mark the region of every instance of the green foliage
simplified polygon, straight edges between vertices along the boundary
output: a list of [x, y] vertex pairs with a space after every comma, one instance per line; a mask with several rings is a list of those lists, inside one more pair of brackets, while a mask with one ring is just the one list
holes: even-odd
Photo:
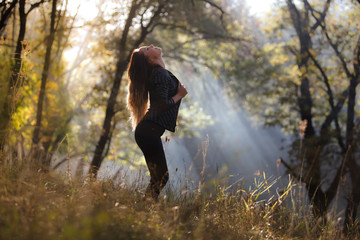
[[[212, 117], [204, 113], [203, 108], [199, 107], [199, 103], [190, 103], [190, 106], [187, 106], [185, 102], [180, 110], [179, 115], [178, 124], [178, 128], [181, 129], [180, 134], [179, 132], [179, 137], [196, 137], [200, 138], [200, 133], [199, 131], [209, 126], [214, 124]], [[187, 100], [185, 98], [184, 101], [186, 101]]]

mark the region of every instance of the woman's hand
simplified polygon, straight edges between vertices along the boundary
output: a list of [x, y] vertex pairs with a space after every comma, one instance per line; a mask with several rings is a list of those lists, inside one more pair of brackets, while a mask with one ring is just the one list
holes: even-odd
[[184, 87], [184, 85], [179, 82], [178, 87], [177, 95], [178, 93], [182, 98], [186, 96], [188, 93], [187, 89]]
[[179, 82], [178, 85], [178, 89], [177, 94], [172, 97], [172, 98], [176, 104], [180, 99], [181, 99], [187, 95], [188, 93], [187, 89]]

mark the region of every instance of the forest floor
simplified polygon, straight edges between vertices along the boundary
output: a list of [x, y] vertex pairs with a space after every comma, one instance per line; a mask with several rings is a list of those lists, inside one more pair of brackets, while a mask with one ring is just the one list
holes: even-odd
[[45, 173], [12, 166], [5, 167], [0, 165], [0, 239], [4, 240], [11, 239], [77, 239], [207, 239], [356, 239], [360, 239], [359, 231], [353, 232], [348, 236], [342, 235], [342, 226], [338, 222], [338, 218], [328, 218], [325, 225], [323, 220], [313, 218], [310, 212], [298, 206], [294, 207], [296, 203], [292, 182], [285, 188], [283, 193], [275, 198], [259, 200], [261, 195], [267, 192], [272, 185], [265, 179], [258, 182], [256, 189], [245, 190], [239, 187], [225, 188], [216, 185], [211, 192], [200, 188], [195, 191], [185, 191], [177, 196], [169, 191], [162, 195], [157, 203], [143, 198], [143, 191], [107, 180], [88, 181], [84, 179], [75, 179], [68, 175], [55, 172]]

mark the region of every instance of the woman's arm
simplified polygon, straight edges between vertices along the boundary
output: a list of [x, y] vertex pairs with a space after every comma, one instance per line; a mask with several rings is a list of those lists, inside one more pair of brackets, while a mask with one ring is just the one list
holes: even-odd
[[187, 93], [187, 91], [185, 87], [180, 84], [180, 82], [178, 83], [178, 87], [177, 92], [174, 96], [170, 97], [169, 96], [169, 76], [167, 70], [163, 69], [159, 69], [154, 75], [153, 81], [152, 96], [151, 106], [152, 108], [156, 108], [158, 111], [162, 112], [166, 111], [182, 99]]
[[157, 111], [162, 112], [164, 112], [171, 108], [171, 107], [175, 105], [175, 101], [170, 97], [169, 96], [169, 76], [166, 70], [162, 68], [155, 70], [155, 72], [153, 78], [151, 90], [151, 100], [150, 107]]

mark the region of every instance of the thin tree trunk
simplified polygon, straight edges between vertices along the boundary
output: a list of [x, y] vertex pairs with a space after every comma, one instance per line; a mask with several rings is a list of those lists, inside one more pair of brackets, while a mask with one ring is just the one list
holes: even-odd
[[90, 175], [93, 179], [96, 179], [98, 170], [99, 170], [103, 159], [103, 153], [105, 146], [109, 140], [112, 119], [115, 113], [114, 110], [116, 102], [116, 98], [118, 94], [121, 82], [122, 77], [127, 67], [129, 57], [126, 57], [127, 52], [125, 51], [128, 34], [130, 28], [138, 7], [135, 0], [132, 3], [126, 23], [120, 40], [119, 47], [119, 54], [120, 54], [118, 62], [117, 62], [115, 78], [108, 101], [104, 120], [101, 135], [96, 147], [89, 171]]
[[353, 140], [354, 123], [355, 115], [356, 88], [357, 84], [357, 79], [354, 77], [350, 82], [349, 94], [348, 101], [347, 122], [346, 137], [349, 154], [348, 152], [349, 159], [347, 163], [350, 174], [351, 180], [351, 195], [349, 196], [348, 203], [345, 213], [344, 230], [345, 233], [349, 233], [348, 232], [355, 222], [356, 218], [356, 215], [360, 200], [360, 194], [359, 190], [360, 184], [360, 176], [359, 178], [360, 166], [356, 162], [355, 156], [356, 146], [352, 146], [357, 144]]
[[26, 24], [27, 16], [25, 12], [25, 0], [19, 0], [19, 8], [20, 26], [19, 33], [16, 46], [10, 79], [8, 87], [7, 96], [5, 99], [3, 107], [1, 114], [0, 133], [0, 151], [3, 150], [6, 143], [7, 138], [9, 129], [8, 130], [10, 121], [12, 115], [15, 110], [16, 99], [16, 95], [18, 90], [22, 84], [21, 68], [22, 64], [22, 59], [21, 55], [23, 47], [23, 43], [26, 31]]
[[[57, 0], [53, 0], [52, 3], [51, 19], [50, 26], [50, 31], [47, 43], [45, 58], [42, 74], [41, 85], [37, 107], [36, 123], [33, 134], [32, 145], [33, 156], [38, 156], [40, 151], [40, 131], [42, 119], [42, 112], [44, 101], [46, 86], [48, 76], [51, 62], [51, 52], [54, 40], [56, 30], [55, 27], [56, 10], [57, 4]], [[47, 162], [42, 162], [44, 168], [48, 170], [49, 165]]]
[[90, 173], [93, 178], [96, 178], [99, 169], [101, 165], [103, 159], [102, 155], [106, 145], [110, 139], [109, 140], [112, 119], [115, 113], [114, 109], [116, 102], [116, 97], [118, 93], [122, 77], [125, 71], [129, 60], [123, 60], [117, 64], [116, 78], [115, 78], [111, 93], [108, 102], [106, 110], [106, 115], [104, 120], [102, 133], [96, 147], [94, 156], [90, 166]]
[[[360, 170], [360, 167], [357, 163], [355, 157], [355, 153], [358, 149], [359, 143], [354, 142], [354, 124], [355, 116], [356, 94], [356, 88], [360, 82], [360, 36], [359, 34], [356, 47], [354, 51], [353, 63], [354, 73], [351, 74], [352, 78], [350, 80], [348, 103], [346, 137], [346, 142], [349, 149], [349, 158], [348, 167], [350, 174], [352, 186], [351, 190], [352, 190], [345, 213], [344, 230], [345, 233], [348, 233], [349, 229], [355, 222], [356, 218], [356, 214], [359, 206], [360, 200], [360, 194], [359, 190], [360, 184], [360, 178], [359, 174]], [[350, 76], [349, 72], [347, 75]]]
[[[357, 210], [359, 206], [360, 200], [360, 194], [359, 190], [360, 184], [360, 178], [359, 174], [360, 168], [358, 165], [352, 165], [350, 169], [350, 172], [352, 187], [351, 195], [349, 197], [345, 212], [344, 227], [344, 233], [346, 234], [351, 233], [351, 230], [354, 230], [356, 217], [357, 217]], [[353, 162], [355, 161], [350, 161]]]
[[5, 30], [5, 28], [13, 10], [15, 7], [18, 1], [19, 0], [13, 0], [10, 4], [10, 5], [6, 10], [6, 4], [4, 3], [3, 2], [4, 6], [2, 10], [1, 10], [0, 27], [0, 37], [2, 36]]

